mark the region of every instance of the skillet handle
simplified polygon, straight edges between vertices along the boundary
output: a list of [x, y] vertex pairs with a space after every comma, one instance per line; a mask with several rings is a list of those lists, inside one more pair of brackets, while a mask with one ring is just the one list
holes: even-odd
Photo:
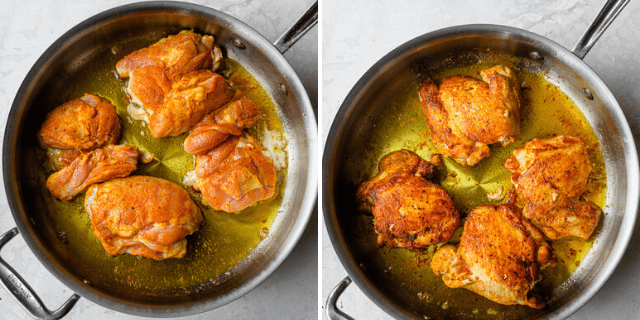
[[317, 24], [318, 20], [318, 1], [317, 1], [288, 29], [288, 30], [278, 38], [274, 44], [274, 46], [283, 54], [313, 27]]
[[[33, 290], [15, 270], [10, 266], [0, 257], [0, 281], [5, 288], [16, 300], [33, 318], [40, 319], [59, 319], [65, 316], [74, 306], [80, 296], [74, 293], [72, 297], [67, 300], [60, 308], [54, 311], [48, 310]], [[19, 233], [18, 228], [14, 228], [0, 236], [0, 250], [9, 241]]]
[[340, 310], [338, 308], [336, 304], [339, 297], [346, 288], [353, 280], [348, 276], [340, 282], [330, 293], [327, 300], [325, 307], [326, 313], [327, 318], [331, 320], [356, 320]]
[[603, 7], [595, 19], [576, 44], [572, 50], [573, 53], [581, 59], [585, 59], [584, 58], [591, 48], [618, 15], [631, 0], [608, 0]]

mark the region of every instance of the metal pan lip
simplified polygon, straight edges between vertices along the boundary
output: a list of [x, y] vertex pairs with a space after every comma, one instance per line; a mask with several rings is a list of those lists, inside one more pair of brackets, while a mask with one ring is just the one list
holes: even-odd
[[394, 318], [403, 319], [413, 319], [419, 316], [409, 312], [384, 295], [379, 293], [374, 284], [356, 263], [347, 248], [346, 242], [339, 229], [336, 214], [336, 206], [333, 200], [333, 169], [335, 162], [337, 143], [348, 125], [346, 122], [352, 111], [351, 107], [365, 89], [372, 78], [382, 70], [392, 67], [395, 61], [409, 55], [411, 51], [423, 45], [447, 38], [471, 36], [480, 34], [502, 38], [515, 38], [535, 43], [539, 47], [544, 48], [563, 58], [565, 65], [587, 78], [596, 86], [597, 93], [609, 101], [615, 102], [613, 106], [607, 106], [609, 112], [620, 126], [621, 136], [629, 138], [624, 141], [628, 180], [626, 195], [627, 199], [624, 217], [613, 248], [607, 258], [610, 262], [603, 267], [588, 289], [570, 303], [545, 316], [548, 319], [563, 319], [574, 313], [589, 301], [607, 281], [616, 268], [628, 246], [634, 228], [638, 210], [640, 190], [640, 170], [636, 148], [630, 128], [620, 107], [612, 93], [595, 72], [581, 59], [565, 48], [551, 40], [529, 31], [507, 26], [491, 24], [471, 24], [448, 27], [429, 32], [408, 41], [389, 52], [368, 69], [349, 92], [337, 112], [326, 137], [322, 163], [322, 204], [323, 216], [328, 234], [335, 252], [348, 274], [369, 299]]
[[[284, 261], [294, 249], [303, 233], [311, 217], [317, 198], [317, 180], [315, 159], [317, 126], [309, 98], [304, 87], [289, 63], [279, 51], [261, 34], [241, 21], [227, 14], [205, 6], [185, 2], [167, 1], [152, 1], [127, 4], [98, 13], [81, 22], [66, 32], [50, 45], [33, 65], [25, 77], [16, 94], [10, 110], [7, 123], [3, 144], [3, 178], [9, 206], [18, 229], [22, 234], [25, 242], [41, 263], [59, 280], [70, 289], [91, 301], [110, 309], [129, 314], [150, 317], [169, 317], [193, 315], [212, 310], [229, 303], [243, 296], [266, 280]], [[94, 31], [105, 23], [121, 18], [127, 15], [155, 11], [173, 14], [193, 14], [214, 18], [225, 25], [232, 26], [244, 37], [252, 41], [279, 66], [284, 70], [284, 74], [294, 87], [293, 90], [300, 93], [300, 107], [307, 118], [305, 129], [308, 134], [308, 157], [309, 169], [306, 173], [305, 194], [297, 211], [299, 213], [287, 236], [287, 241], [279, 247], [273, 258], [260, 271], [226, 294], [213, 299], [188, 301], [179, 305], [166, 306], [129, 301], [94, 290], [75, 277], [65, 272], [63, 268], [33, 235], [34, 229], [24, 218], [25, 207], [18, 198], [18, 178], [15, 174], [16, 168], [14, 153], [17, 148], [18, 120], [24, 116], [24, 106], [29, 98], [27, 93], [33, 91], [39, 70], [46, 67], [50, 59], [68, 43], [81, 34]]]

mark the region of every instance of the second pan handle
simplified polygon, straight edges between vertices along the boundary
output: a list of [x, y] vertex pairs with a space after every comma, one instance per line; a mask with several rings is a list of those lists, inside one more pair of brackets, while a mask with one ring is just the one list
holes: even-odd
[[573, 53], [581, 59], [585, 59], [584, 58], [591, 48], [629, 2], [631, 0], [608, 0], [592, 23], [582, 36], [578, 41], [572, 50]]
[[356, 320], [338, 309], [337, 304], [338, 299], [342, 293], [353, 280], [348, 276], [340, 282], [331, 292], [328, 297], [325, 307], [326, 315], [328, 319], [333, 320]]

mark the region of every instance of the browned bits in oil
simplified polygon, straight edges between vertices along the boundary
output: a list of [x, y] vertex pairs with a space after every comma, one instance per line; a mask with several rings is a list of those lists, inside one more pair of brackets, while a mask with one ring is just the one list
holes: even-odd
[[269, 233], [269, 232], [268, 228], [265, 227], [260, 230], [260, 235], [263, 239], [267, 237]]
[[58, 231], [57, 234], [58, 239], [64, 244], [66, 245], [69, 244], [68, 236], [66, 231]]

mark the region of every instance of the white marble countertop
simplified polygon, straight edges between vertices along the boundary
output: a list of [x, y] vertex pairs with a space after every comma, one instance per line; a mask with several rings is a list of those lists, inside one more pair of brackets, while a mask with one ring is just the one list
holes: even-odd
[[[486, 23], [513, 26], [531, 31], [553, 40], [566, 48], [572, 48], [602, 7], [604, 0], [496, 0], [478, 1], [468, 0], [446, 1], [403, 1], [359, 0], [352, 1], [322, 0], [322, 103], [320, 119], [323, 145], [334, 117], [347, 94], [364, 73], [377, 61], [396, 47], [422, 34], [442, 28], [461, 24]], [[613, 93], [623, 110], [631, 127], [637, 146], [640, 146], [640, 42], [638, 35], [640, 31], [640, 2], [632, 0], [594, 46], [584, 60], [600, 77]], [[569, 319], [637, 319], [640, 308], [640, 252], [636, 249], [640, 244], [640, 227], [636, 226], [636, 231], [622, 260], [612, 276], [600, 291], [586, 305], [573, 315]], [[368, 298], [352, 283], [340, 297], [338, 307], [356, 319], [391, 319]], [[333, 249], [325, 227], [322, 222], [322, 302], [323, 306], [330, 291], [347, 275]]]
[[[2, 0], [0, 4], [0, 130], [3, 134], [11, 104], [18, 89], [27, 72], [44, 51], [62, 34], [80, 22], [102, 11], [134, 1], [120, 0], [31, 0]], [[181, 318], [188, 319], [317, 319], [318, 308], [318, 222], [316, 209], [300, 241], [290, 255], [274, 273], [255, 289], [237, 300], [215, 310], [198, 315]], [[190, 2], [201, 4], [224, 12], [244, 22], [259, 32], [272, 43], [312, 4], [314, 0], [288, 0], [278, 1], [256, 0], [199, 0]], [[56, 309], [73, 294], [47, 271], [28, 248], [21, 237], [16, 237], [7, 244], [0, 255], [26, 279], [50, 309]], [[305, 86], [317, 115], [318, 97], [318, 26], [314, 28], [290, 49], [285, 55]], [[64, 319], [147, 319], [128, 315], [105, 308], [85, 299], [81, 299]], [[0, 287], [0, 319], [32, 319], [6, 291]], [[15, 223], [9, 210], [3, 184], [0, 185], [0, 235], [14, 227]]]

